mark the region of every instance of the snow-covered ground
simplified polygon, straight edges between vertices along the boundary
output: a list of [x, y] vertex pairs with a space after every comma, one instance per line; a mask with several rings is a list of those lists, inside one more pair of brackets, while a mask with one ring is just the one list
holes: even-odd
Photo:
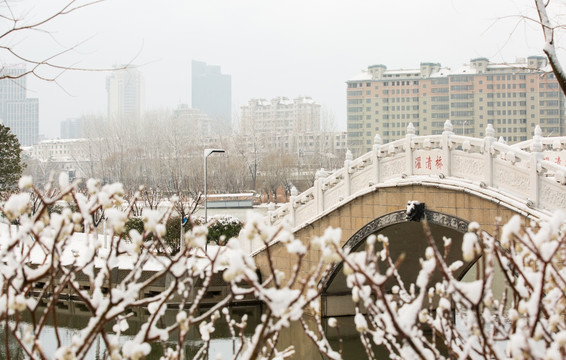
[[[98, 248], [98, 255], [95, 262], [95, 267], [100, 267], [104, 265], [108, 255], [108, 244], [110, 240], [110, 235], [87, 233], [81, 233], [75, 232], [68, 241], [64, 249], [60, 260], [62, 265], [81, 265], [91, 258], [93, 251]], [[0, 223], [0, 249], [2, 249], [10, 243], [10, 239], [18, 238], [20, 230], [18, 226]], [[148, 271], [160, 271], [170, 260], [164, 256], [158, 256], [152, 257], [143, 265], [143, 270]], [[31, 252], [30, 257], [32, 264], [42, 264], [47, 260], [50, 254], [42, 248], [38, 246], [33, 246]], [[127, 254], [119, 255], [112, 267], [116, 267], [121, 270], [133, 269], [135, 258]], [[207, 252], [212, 256], [218, 251], [218, 246], [210, 244], [207, 248]], [[22, 249], [17, 245], [14, 249], [15, 253], [21, 255]], [[204, 259], [198, 262], [204, 266], [209, 263]], [[201, 251], [196, 256], [202, 258], [205, 254]], [[123, 246], [131, 245], [124, 241]]]

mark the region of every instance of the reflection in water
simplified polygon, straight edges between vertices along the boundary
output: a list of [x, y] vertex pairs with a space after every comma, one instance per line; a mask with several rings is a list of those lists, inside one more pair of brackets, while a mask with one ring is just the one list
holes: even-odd
[[[85, 310], [82, 304], [69, 301], [59, 303], [57, 316], [59, 336], [63, 345], [70, 345], [74, 336], [78, 336], [81, 330], [87, 326], [92, 314]], [[210, 359], [216, 359], [217, 354], [222, 354], [222, 359], [233, 359], [233, 349], [238, 349], [239, 343], [233, 343], [228, 326], [222, 317], [215, 322], [215, 327], [210, 346]], [[249, 337], [259, 322], [262, 308], [259, 304], [252, 306], [241, 306], [229, 308], [231, 317], [239, 323], [243, 315], [248, 315], [248, 325], [244, 334]], [[141, 308], [133, 310], [133, 316], [128, 319], [129, 329], [120, 336], [120, 343], [124, 343], [138, 333], [142, 325], [148, 319], [149, 315], [146, 308]], [[47, 324], [40, 335], [40, 344], [51, 359], [54, 355], [57, 347], [55, 329], [51, 324]], [[188, 359], [192, 359], [203, 344], [197, 326], [193, 326], [189, 331], [184, 347]], [[108, 355], [106, 347], [100, 335], [89, 350], [86, 360], [97, 360], [106, 359]], [[11, 359], [26, 359], [25, 355], [16, 340], [11, 335], [8, 340], [8, 348], [10, 352]], [[170, 309], [165, 312], [159, 327], [164, 327], [175, 322], [178, 310]], [[146, 360], [160, 359], [164, 352], [164, 346], [159, 343], [153, 343], [151, 353]], [[177, 342], [178, 332], [173, 332], [170, 337], [170, 341], [164, 345], [173, 347]], [[0, 325], [0, 343], [5, 344], [5, 334], [4, 327]], [[7, 355], [6, 346], [0, 346], [0, 359], [5, 359]], [[21, 324], [21, 330], [30, 324], [30, 318], [29, 314]], [[107, 329], [108, 333], [112, 333], [110, 324]], [[37, 309], [41, 312], [45, 309]]]
[[[90, 313], [82, 310], [82, 305], [70, 301], [60, 303], [58, 311], [59, 337], [64, 345], [71, 344], [73, 336], [78, 336], [81, 329], [86, 327], [90, 318]], [[277, 347], [281, 350], [291, 345], [296, 349], [293, 359], [324, 359], [312, 341], [305, 336], [301, 324], [294, 321], [289, 328], [282, 330]], [[212, 336], [209, 359], [233, 359], [233, 350], [238, 348], [239, 344], [233, 342], [228, 326], [222, 317], [215, 322], [215, 331]], [[368, 359], [355, 329], [353, 317], [341, 317], [337, 318], [341, 336], [343, 340], [344, 359]], [[238, 322], [245, 313], [248, 317], [248, 323], [245, 333], [247, 337], [251, 336], [255, 328], [259, 323], [263, 308], [259, 305], [251, 306], [235, 306], [229, 308], [231, 317]], [[121, 335], [119, 342], [123, 343], [133, 338], [149, 315], [146, 309], [141, 308], [134, 311], [134, 315], [128, 320], [129, 329]], [[187, 359], [192, 359], [203, 345], [197, 325], [190, 329], [184, 348]], [[49, 324], [41, 333], [40, 342], [47, 354], [52, 358], [57, 347], [54, 327]], [[99, 360], [106, 359], [108, 355], [104, 342], [99, 336], [89, 351], [86, 360]], [[25, 355], [15, 339], [9, 337], [8, 346], [12, 359], [26, 359]], [[150, 354], [146, 360], [157, 360], [164, 354], [163, 344], [154, 343]], [[338, 339], [336, 329], [326, 327], [326, 332], [333, 349], [338, 350], [340, 345]], [[163, 320], [163, 325], [174, 323], [177, 310], [171, 309], [166, 311]], [[172, 333], [169, 342], [164, 346], [175, 346], [178, 333]], [[306, 317], [306, 322], [312, 330], [316, 329], [314, 319]], [[378, 359], [389, 357], [379, 349], [374, 349]], [[5, 359], [7, 350], [4, 346], [0, 346], [0, 358]], [[4, 344], [5, 331], [0, 325], [0, 343]], [[110, 326], [107, 331], [111, 333]]]
[[[336, 328], [330, 328], [326, 323], [325, 330], [328, 340], [334, 350], [338, 351], [340, 348], [338, 333], [338, 328], [342, 340], [343, 354], [343, 359], [356, 359], [362, 360], [369, 359], [360, 339], [360, 337], [355, 327], [353, 316], [344, 316], [342, 317], [336, 317], [337, 323]], [[376, 359], [389, 359], [389, 354], [384, 346], [377, 346], [373, 345], [372, 349]]]

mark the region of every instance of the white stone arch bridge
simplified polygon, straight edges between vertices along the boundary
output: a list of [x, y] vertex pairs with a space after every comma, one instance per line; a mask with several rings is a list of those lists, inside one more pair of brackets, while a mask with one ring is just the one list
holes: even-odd
[[[290, 202], [269, 213], [265, 220], [273, 225], [289, 223], [296, 237], [306, 241], [321, 234], [327, 226], [341, 227], [343, 234], [342, 245], [350, 248], [358, 246], [372, 231], [388, 231], [390, 236], [410, 234], [413, 242], [398, 243], [405, 249], [412, 249], [417, 241], [415, 224], [399, 215], [406, 207], [408, 201], [415, 200], [424, 203], [426, 216], [442, 231], [449, 231], [452, 237], [465, 232], [468, 221], [478, 221], [488, 233], [495, 231], [495, 218], [500, 217], [505, 221], [514, 214], [533, 219], [545, 219], [558, 209], [566, 209], [566, 137], [543, 137], [538, 126], [531, 140], [512, 145], [496, 139], [492, 125], [487, 125], [485, 138], [475, 138], [453, 134], [451, 122], [446, 120], [442, 134], [417, 136], [411, 123], [404, 138], [384, 145], [379, 136], [375, 137], [373, 150], [355, 159], [348, 155], [343, 168], [331, 173], [319, 172], [313, 187], [300, 194], [292, 194]], [[285, 272], [292, 272], [293, 260], [285, 255], [284, 247], [276, 242], [269, 246], [277, 268]], [[266, 255], [261, 246], [252, 244], [250, 249], [261, 272], [267, 272]], [[306, 264], [318, 262], [319, 253], [313, 251], [306, 256]]]

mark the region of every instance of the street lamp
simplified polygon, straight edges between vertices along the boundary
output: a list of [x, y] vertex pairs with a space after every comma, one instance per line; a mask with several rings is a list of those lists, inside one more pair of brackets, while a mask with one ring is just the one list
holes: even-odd
[[204, 205], [205, 203], [204, 209], [205, 213], [204, 218], [205, 224], [207, 224], [207, 157], [213, 153], [223, 153], [226, 151], [223, 149], [204, 149], [204, 194], [205, 198]]

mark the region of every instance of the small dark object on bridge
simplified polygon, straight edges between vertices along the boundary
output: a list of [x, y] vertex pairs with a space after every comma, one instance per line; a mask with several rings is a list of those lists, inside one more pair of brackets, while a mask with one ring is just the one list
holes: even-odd
[[409, 221], [413, 221], [420, 222], [424, 216], [425, 212], [425, 204], [417, 201], [409, 201], [407, 206], [406, 215], [406, 219]]

